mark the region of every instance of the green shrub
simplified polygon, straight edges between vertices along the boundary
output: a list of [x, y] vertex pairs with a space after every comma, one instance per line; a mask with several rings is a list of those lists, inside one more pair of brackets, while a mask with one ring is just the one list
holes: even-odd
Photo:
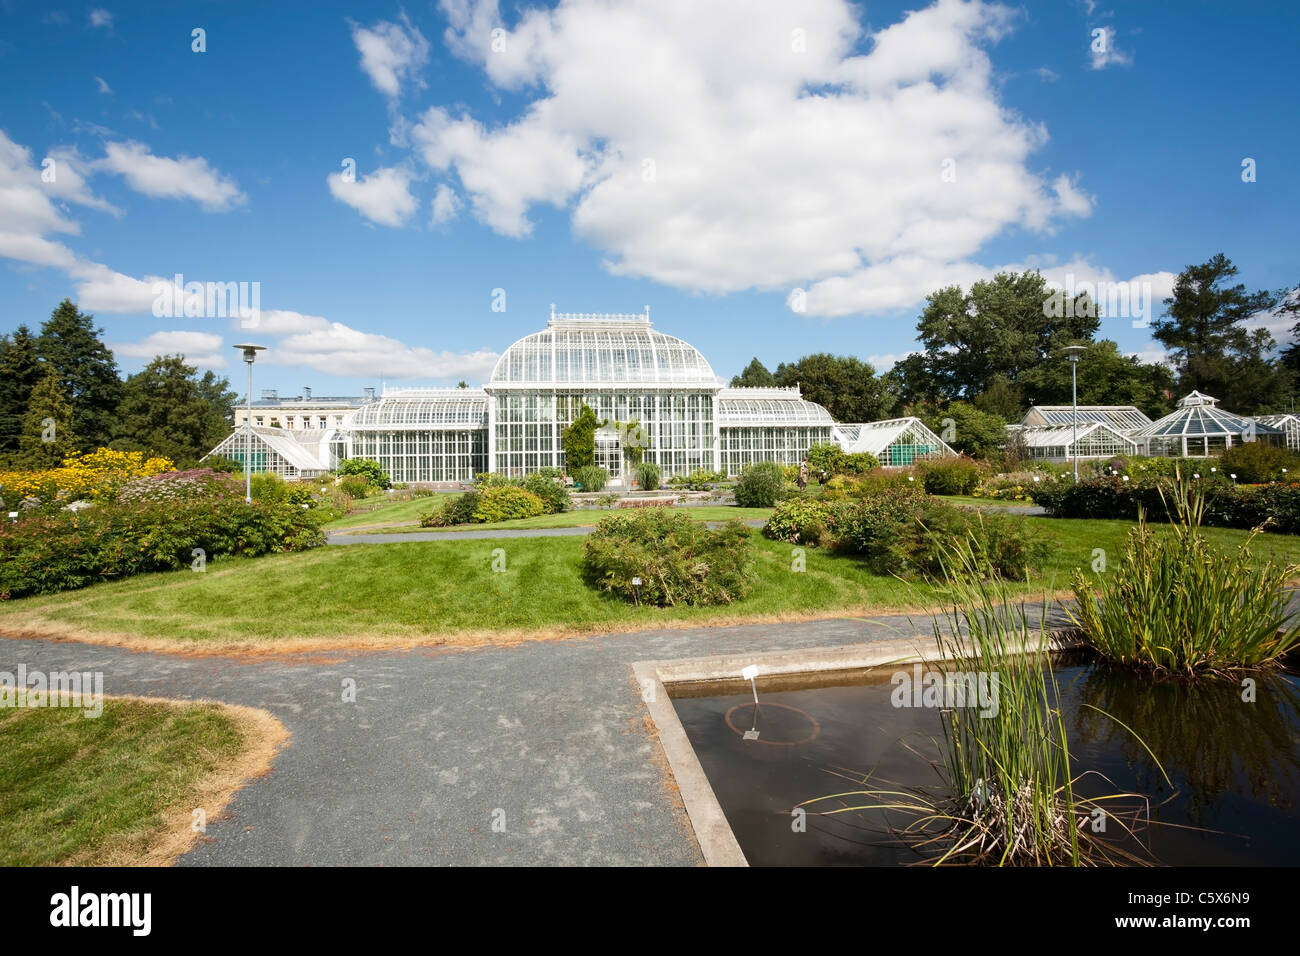
[[779, 501], [763, 529], [763, 534], [770, 538], [794, 544], [807, 544], [825, 547], [833, 547], [835, 542], [834, 536], [836, 512], [833, 503], [821, 500], [798, 497]]
[[603, 490], [609, 479], [608, 472], [603, 468], [593, 465], [576, 468], [571, 474], [576, 484], [581, 486], [580, 490], [584, 492], [598, 492]]
[[662, 471], [659, 465], [651, 462], [642, 461], [635, 469], [636, 479], [642, 490], [649, 491], [659, 490], [661, 481]]
[[522, 487], [542, 500], [545, 514], [558, 514], [569, 510], [572, 505], [570, 493], [559, 480], [551, 475], [540, 472], [526, 476], [522, 481]]
[[785, 489], [785, 470], [781, 464], [774, 462], [759, 462], [745, 468], [735, 489], [736, 504], [742, 507], [759, 508], [773, 507]]
[[241, 496], [127, 504], [104, 504], [78, 512], [64, 512], [0, 526], [0, 600], [67, 590], [141, 573], [199, 567], [200, 555], [206, 563], [227, 555], [256, 556], [268, 553], [304, 550], [325, 544], [320, 512], [285, 502], [244, 502]]
[[355, 499], [363, 499], [368, 497], [376, 491], [376, 486], [372, 485], [366, 478], [359, 476], [347, 476], [337, 483], [339, 491]]
[[1233, 445], [1222, 453], [1218, 465], [1219, 470], [1229, 474], [1236, 474], [1236, 480], [1242, 483], [1262, 483], [1285, 480], [1290, 476], [1300, 477], [1300, 457], [1286, 448], [1271, 445], [1256, 440]]
[[727, 477], [725, 472], [714, 472], [703, 469], [698, 469], [691, 472], [686, 476], [673, 476], [668, 480], [668, 484], [673, 487], [683, 487], [687, 490], [696, 491], [710, 490], [718, 483], [726, 481]]
[[383, 471], [382, 465], [374, 459], [362, 458], [344, 459], [339, 465], [337, 471], [340, 476], [355, 476], [363, 478], [371, 485], [378, 489], [385, 490], [391, 487], [391, 482], [387, 473]]
[[231, 474], [207, 468], [198, 468], [185, 471], [175, 471], [131, 480], [122, 486], [116, 500], [122, 504], [135, 504], [211, 498], [243, 498], [245, 486]]
[[1273, 665], [1300, 643], [1300, 623], [1288, 608], [1291, 592], [1287, 582], [1300, 572], [1300, 566], [1278, 566], [1269, 561], [1256, 568], [1247, 543], [1234, 552], [1210, 548], [1200, 531], [1207, 504], [1206, 489], [1181, 480], [1170, 491], [1170, 507], [1177, 519], [1167, 533], [1156, 534], [1143, 519], [1129, 534], [1123, 555], [1099, 579], [1091, 579], [1076, 571], [1073, 584], [1078, 603], [1073, 617], [1092, 645], [1108, 658], [1125, 665], [1188, 675]]
[[924, 462], [918, 466], [925, 491], [930, 494], [943, 495], [972, 495], [987, 470], [973, 460], [963, 456], [943, 458]]
[[535, 494], [517, 485], [500, 485], [485, 488], [479, 491], [470, 519], [475, 523], [498, 522], [539, 516], [545, 513], [545, 503]]
[[480, 491], [472, 490], [455, 497], [448, 498], [432, 510], [421, 515], [420, 521], [421, 527], [449, 527], [472, 523], [474, 519], [473, 514], [477, 507]]
[[[714, 531], [686, 515], [666, 508], [649, 508], [624, 514], [620, 512], [603, 518], [583, 544], [583, 571], [588, 584], [628, 600], [657, 606], [730, 604], [749, 595], [757, 578], [752, 566], [750, 530], [735, 520]], [[641, 578], [639, 590], [632, 585], [633, 578]]]
[[915, 484], [880, 483], [858, 497], [827, 500], [790, 499], [780, 502], [762, 532], [767, 537], [792, 543], [816, 545], [859, 556], [874, 573], [909, 578], [937, 578], [943, 574], [943, 548], [955, 540], [968, 540], [979, 569], [986, 578], [1022, 578], [1045, 561], [1050, 549], [1047, 537], [1018, 517], [986, 514], [953, 506], [929, 497]]

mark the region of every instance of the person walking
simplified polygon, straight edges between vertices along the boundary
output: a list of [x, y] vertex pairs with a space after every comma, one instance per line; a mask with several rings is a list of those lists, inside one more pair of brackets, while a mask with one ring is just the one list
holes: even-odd
[[805, 490], [808, 482], [809, 468], [806, 456], [802, 461], [800, 466], [797, 485], [800, 491]]

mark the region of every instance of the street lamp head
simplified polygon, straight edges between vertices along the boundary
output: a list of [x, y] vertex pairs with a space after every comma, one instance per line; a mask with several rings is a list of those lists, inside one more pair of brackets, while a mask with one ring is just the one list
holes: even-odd
[[252, 344], [239, 344], [232, 346], [238, 350], [242, 350], [243, 361], [251, 365], [255, 360], [257, 351], [266, 350], [266, 347]]
[[1085, 346], [1077, 345], [1065, 346], [1063, 350], [1066, 353], [1070, 361], [1077, 363], [1080, 355], [1089, 349]]

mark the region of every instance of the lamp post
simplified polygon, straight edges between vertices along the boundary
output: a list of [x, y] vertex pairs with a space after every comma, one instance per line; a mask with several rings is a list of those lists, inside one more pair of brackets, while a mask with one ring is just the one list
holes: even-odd
[[1073, 473], [1075, 484], [1078, 480], [1078, 468], [1077, 427], [1078, 423], [1077, 412], [1077, 366], [1080, 354], [1088, 350], [1086, 346], [1072, 345], [1064, 348], [1072, 366], [1072, 409], [1073, 431], [1072, 443], [1073, 463]]
[[251, 505], [251, 460], [253, 439], [252, 424], [252, 368], [258, 351], [265, 350], [265, 347], [251, 344], [240, 344], [232, 347], [242, 351], [242, 357], [248, 368], [247, 373], [247, 415], [245, 425], [246, 436], [245, 457], [246, 487], [246, 503]]

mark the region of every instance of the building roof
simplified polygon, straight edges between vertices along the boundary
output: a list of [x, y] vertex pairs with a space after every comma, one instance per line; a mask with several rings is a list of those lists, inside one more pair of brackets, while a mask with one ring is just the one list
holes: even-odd
[[1293, 423], [1300, 423], [1300, 415], [1293, 413], [1285, 413], [1257, 416], [1252, 416], [1256, 422], [1258, 422], [1280, 428]]
[[345, 422], [346, 428], [423, 429], [467, 429], [486, 428], [488, 423], [488, 395], [481, 389], [459, 388], [410, 388], [386, 390], [380, 398], [364, 405], [353, 413]]
[[870, 423], [838, 425], [840, 435], [848, 434], [848, 430], [852, 430], [852, 441], [846, 444], [841, 440], [841, 447], [852, 454], [865, 452], [878, 456], [888, 447], [901, 439], [911, 439], [910, 443], [931, 445], [949, 455], [957, 454], [917, 417], [907, 417]]
[[1241, 436], [1245, 434], [1282, 435], [1282, 431], [1272, 425], [1232, 413], [1217, 407], [1217, 399], [1194, 390], [1178, 402], [1178, 409], [1153, 423], [1132, 433], [1133, 437], [1154, 438], [1184, 436], [1201, 437]]
[[718, 380], [704, 356], [690, 344], [651, 328], [648, 307], [644, 315], [552, 313], [547, 328], [518, 340], [503, 353], [492, 373], [489, 388], [512, 387], [575, 387], [618, 384], [633, 387], [684, 386], [718, 388]]
[[[324, 471], [330, 468], [329, 445], [336, 433], [333, 429], [315, 429], [296, 431], [267, 427], [253, 426], [252, 431], [259, 441], [282, 458], [298, 471]], [[223, 454], [243, 442], [246, 426], [239, 426], [208, 454]]]
[[[1151, 419], [1134, 405], [1081, 405], [1077, 407], [1079, 423], [1098, 421], [1103, 422], [1121, 431], [1131, 431], [1151, 424]], [[1030, 407], [1020, 424], [1027, 426], [1060, 425], [1072, 424], [1074, 420], [1074, 407], [1070, 405], [1036, 405]]]
[[720, 389], [717, 396], [716, 414], [719, 425], [723, 427], [805, 425], [830, 427], [834, 424], [832, 415], [822, 406], [802, 398], [797, 387], [731, 387]]
[[[1008, 435], [1018, 437], [1029, 448], [1070, 447], [1076, 438], [1073, 424], [1070, 425], [1046, 425], [1008, 426]], [[1136, 442], [1122, 431], [1102, 421], [1085, 422], [1081, 420], [1078, 427], [1077, 438], [1081, 441], [1095, 432], [1102, 431], [1131, 446], [1136, 446]]]

